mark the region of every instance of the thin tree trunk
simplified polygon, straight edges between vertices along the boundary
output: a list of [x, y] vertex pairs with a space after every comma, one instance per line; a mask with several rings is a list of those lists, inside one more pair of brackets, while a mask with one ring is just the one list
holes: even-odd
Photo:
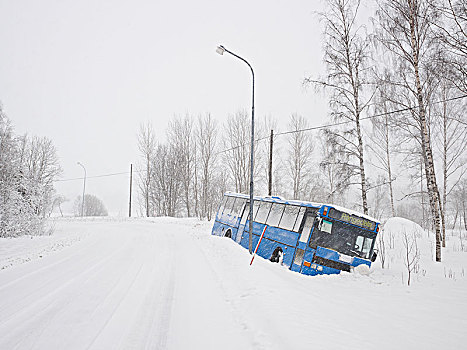
[[[443, 105], [443, 193], [442, 202], [441, 210], [443, 226], [442, 229], [442, 246], [446, 248], [446, 238], [445, 219], [444, 221], [446, 211], [447, 195], [447, 181], [448, 177], [447, 172], [447, 150], [448, 146], [447, 141], [447, 102], [444, 102]], [[447, 96], [445, 86], [443, 88], [443, 99], [446, 99]]]
[[390, 193], [390, 200], [392, 215], [394, 217], [396, 216], [394, 204], [393, 186], [392, 183], [392, 175], [390, 157], [389, 137], [389, 133], [387, 119], [387, 115], [386, 117], [386, 125], [385, 129], [386, 133], [386, 153], [387, 161], [388, 173], [388, 177]]
[[366, 185], [366, 181], [364, 165], [363, 144], [363, 142], [361, 134], [361, 130], [360, 126], [359, 115], [357, 116], [356, 123], [358, 139], [359, 164], [360, 168], [361, 186], [362, 198], [362, 202], [363, 210], [364, 214], [368, 215], [367, 191]]
[[422, 89], [419, 75], [418, 50], [415, 39], [415, 16], [416, 18], [415, 8], [416, 4], [411, 1], [410, 12], [411, 47], [412, 45], [413, 62], [418, 103], [419, 107], [420, 130], [421, 134], [423, 156], [425, 163], [425, 170], [431, 210], [433, 217], [436, 239], [436, 261], [441, 262], [441, 242], [440, 219], [438, 204], [439, 203], [433, 159], [425, 112]]
[[457, 207], [456, 210], [453, 223], [452, 228], [452, 230], [454, 230], [456, 225], [458, 215], [459, 211]]

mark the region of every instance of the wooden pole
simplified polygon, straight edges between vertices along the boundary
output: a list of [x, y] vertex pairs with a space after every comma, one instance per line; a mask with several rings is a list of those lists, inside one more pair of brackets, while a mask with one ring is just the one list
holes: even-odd
[[129, 200], [129, 217], [131, 217], [132, 213], [131, 207], [132, 203], [132, 164], [130, 164], [130, 183]]
[[269, 165], [269, 178], [268, 191], [268, 195], [271, 196], [272, 194], [272, 170], [273, 152], [273, 130], [271, 130], [270, 139], [270, 146]]

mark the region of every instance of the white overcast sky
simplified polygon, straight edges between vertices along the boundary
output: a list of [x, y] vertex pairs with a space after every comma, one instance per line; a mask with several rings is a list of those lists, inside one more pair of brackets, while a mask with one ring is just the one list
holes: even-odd
[[[162, 139], [168, 119], [175, 115], [210, 113], [222, 122], [228, 114], [243, 108], [251, 110], [251, 73], [245, 64], [229, 55], [219, 56], [215, 51], [216, 46], [221, 44], [248, 60], [255, 70], [256, 84], [255, 115], [258, 119], [268, 114], [275, 117], [284, 131], [291, 112], [305, 115], [313, 126], [321, 124], [326, 120], [327, 107], [323, 95], [302, 87], [303, 77], [310, 75], [317, 76], [324, 71], [322, 60], [322, 27], [315, 12], [322, 9], [322, 1], [255, 1], [249, 0], [219, 1], [81, 0], [0, 0], [0, 99], [18, 134], [45, 136], [52, 139], [58, 151], [63, 169], [63, 179], [82, 177], [83, 171], [76, 163], [80, 160], [86, 167], [88, 176], [128, 171], [130, 163], [139, 162], [136, 137], [140, 122], [151, 121]], [[88, 179], [86, 192], [99, 196], [112, 213], [125, 215], [128, 204], [128, 176]], [[81, 180], [57, 183], [57, 189], [73, 201], [83, 188]]]

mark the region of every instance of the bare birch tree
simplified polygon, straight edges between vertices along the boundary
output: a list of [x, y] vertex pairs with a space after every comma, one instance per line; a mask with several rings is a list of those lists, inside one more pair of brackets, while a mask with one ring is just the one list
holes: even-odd
[[178, 163], [180, 172], [179, 177], [182, 183], [183, 195], [183, 199], [188, 217], [192, 216], [192, 207], [191, 205], [193, 201], [192, 194], [194, 187], [194, 180], [195, 168], [194, 161], [196, 154], [196, 142], [194, 141], [193, 126], [194, 125], [193, 118], [187, 115], [183, 118], [179, 117], [174, 117], [169, 123], [167, 131], [167, 137], [170, 148], [178, 154]]
[[155, 215], [159, 215], [175, 217], [177, 214], [180, 207], [180, 203], [183, 186], [180, 176], [181, 172], [179, 160], [178, 148], [171, 148], [168, 144], [157, 145], [153, 164], [154, 169], [151, 184], [150, 200], [155, 212]]
[[[465, 111], [466, 105], [463, 101], [448, 101], [453, 95], [454, 90], [446, 80], [441, 82], [439, 90], [442, 103], [437, 105], [438, 123], [437, 137], [436, 139], [442, 161], [442, 182], [443, 186], [442, 195], [442, 200], [440, 203], [442, 218], [446, 218], [447, 214], [447, 199], [452, 190], [466, 174], [467, 170], [466, 163], [467, 159], [467, 155], [465, 147], [467, 143], [467, 130], [466, 123], [462, 124], [462, 119], [465, 119], [463, 111]], [[445, 248], [446, 240], [446, 224], [442, 224], [442, 244]], [[454, 177], [453, 185], [449, 185], [448, 181]]]
[[140, 124], [139, 132], [137, 136], [139, 150], [144, 161], [144, 171], [139, 173], [138, 182], [139, 189], [144, 203], [144, 212], [147, 218], [149, 217], [151, 212], [150, 205], [151, 182], [153, 177], [153, 164], [156, 148], [156, 141], [153, 126], [149, 123], [144, 124]]
[[[247, 111], [239, 111], [234, 114], [229, 116], [224, 126], [223, 141], [223, 146], [227, 151], [223, 153], [222, 161], [225, 165], [223, 171], [227, 172], [228, 177], [233, 184], [236, 192], [243, 193], [248, 193], [249, 189], [250, 167], [249, 161], [250, 157], [251, 131], [251, 121]], [[254, 147], [254, 156], [256, 164], [261, 164], [262, 161], [258, 147]], [[260, 167], [255, 167], [254, 173], [254, 177], [257, 178], [260, 172]]]
[[376, 36], [380, 43], [393, 57], [398, 76], [394, 76], [392, 83], [405, 89], [408, 95], [412, 95], [416, 103], [416, 108], [412, 110], [412, 116], [419, 134], [419, 138], [421, 145], [421, 153], [425, 164], [425, 174], [436, 238], [436, 261], [441, 261], [441, 245], [440, 214], [438, 190], [436, 179], [432, 147], [427, 119], [427, 112], [430, 84], [430, 57], [434, 48], [432, 24], [436, 19], [436, 14], [430, 5], [430, 1], [408, 0], [399, 1], [379, 0], [376, 14], [378, 27]]
[[392, 133], [393, 126], [391, 122], [388, 108], [389, 102], [385, 95], [388, 91], [384, 89], [380, 89], [375, 99], [375, 114], [381, 114], [381, 117], [371, 119], [373, 127], [373, 131], [371, 137], [372, 141], [369, 147], [374, 153], [376, 157], [376, 161], [374, 165], [385, 172], [386, 176], [386, 181], [385, 183], [389, 189], [389, 197], [392, 217], [396, 216], [394, 201], [394, 196], [393, 183], [395, 179], [394, 172], [391, 162], [392, 154], [396, 147], [395, 143], [392, 139], [393, 137]]
[[323, 183], [324, 199], [332, 204], [343, 204], [344, 195], [350, 186], [351, 170], [347, 165], [348, 163], [348, 159], [346, 159], [346, 155], [339, 154], [336, 149], [336, 145], [333, 141], [333, 138], [326, 133], [324, 133], [325, 138], [321, 138], [321, 150], [320, 154], [322, 155], [321, 161], [319, 165], [323, 179]]
[[439, 51], [440, 55], [438, 56], [439, 64], [443, 68], [440, 72], [445, 79], [449, 79], [451, 83], [464, 93], [467, 93], [467, 4], [465, 0], [440, 0], [431, 3], [435, 11], [439, 14], [440, 18], [431, 22], [435, 29], [435, 35], [442, 45], [442, 49]]
[[211, 219], [214, 209], [217, 204], [215, 196], [216, 194], [216, 190], [214, 180], [216, 169], [216, 164], [217, 128], [217, 122], [212, 118], [211, 114], [208, 113], [203, 116], [199, 116], [196, 131], [195, 131], [197, 146], [199, 153], [199, 160], [198, 162], [200, 182], [200, 207], [199, 214], [200, 218], [206, 218], [211, 221]]
[[314, 146], [312, 142], [312, 138], [303, 131], [299, 131], [308, 127], [308, 123], [304, 117], [296, 114], [292, 114], [289, 122], [288, 127], [291, 132], [288, 136], [288, 142], [289, 146], [288, 151], [288, 156], [286, 162], [292, 186], [292, 199], [307, 199], [309, 195], [307, 191], [311, 173], [311, 163], [313, 154]]
[[320, 14], [325, 24], [325, 31], [324, 60], [327, 67], [327, 74], [325, 78], [316, 80], [312, 78], [305, 79], [305, 84], [311, 84], [331, 91], [330, 104], [334, 121], [348, 121], [350, 126], [344, 130], [329, 131], [334, 134], [334, 142], [339, 146], [337, 150], [349, 157], [349, 166], [352, 176], [359, 176], [363, 212], [368, 215], [367, 188], [365, 166], [363, 136], [361, 121], [362, 114], [368, 106], [371, 97], [365, 99], [365, 90], [368, 85], [366, 78], [368, 69], [369, 51], [368, 41], [361, 36], [360, 29], [357, 25], [356, 20], [361, 0], [326, 0], [327, 11]]

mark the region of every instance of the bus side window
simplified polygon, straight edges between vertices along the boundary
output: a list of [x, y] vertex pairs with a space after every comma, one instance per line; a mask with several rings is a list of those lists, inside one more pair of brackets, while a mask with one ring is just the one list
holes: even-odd
[[287, 230], [292, 231], [300, 209], [300, 207], [292, 205], [286, 205], [281, 220], [279, 224], [279, 227]]
[[231, 214], [233, 205], [234, 205], [235, 197], [232, 197], [228, 196], [224, 207], [223, 216], [225, 216], [229, 214]]
[[285, 204], [273, 203], [266, 223], [268, 226], [272, 226], [277, 227], [279, 224], [279, 222], [281, 219], [284, 209]]
[[259, 223], [266, 223], [266, 220], [268, 216], [272, 203], [268, 202], [263, 202], [260, 207], [257, 213], [256, 217], [254, 221], [258, 222]]
[[305, 207], [301, 207], [296, 221], [293, 230], [294, 232], [298, 232], [300, 228], [303, 218], [306, 209]]
[[228, 197], [226, 196], [224, 196], [222, 200], [221, 204], [219, 208], [218, 215], [220, 216], [222, 213], [224, 209], [226, 201], [227, 201]]
[[245, 199], [241, 198], [236, 198], [232, 209], [232, 213], [231, 214], [236, 217], [237, 217], [241, 214], [240, 212], [242, 208], [245, 201]]
[[257, 212], [258, 212], [260, 205], [261, 202], [256, 200], [254, 200], [253, 211], [253, 220], [255, 220]]

